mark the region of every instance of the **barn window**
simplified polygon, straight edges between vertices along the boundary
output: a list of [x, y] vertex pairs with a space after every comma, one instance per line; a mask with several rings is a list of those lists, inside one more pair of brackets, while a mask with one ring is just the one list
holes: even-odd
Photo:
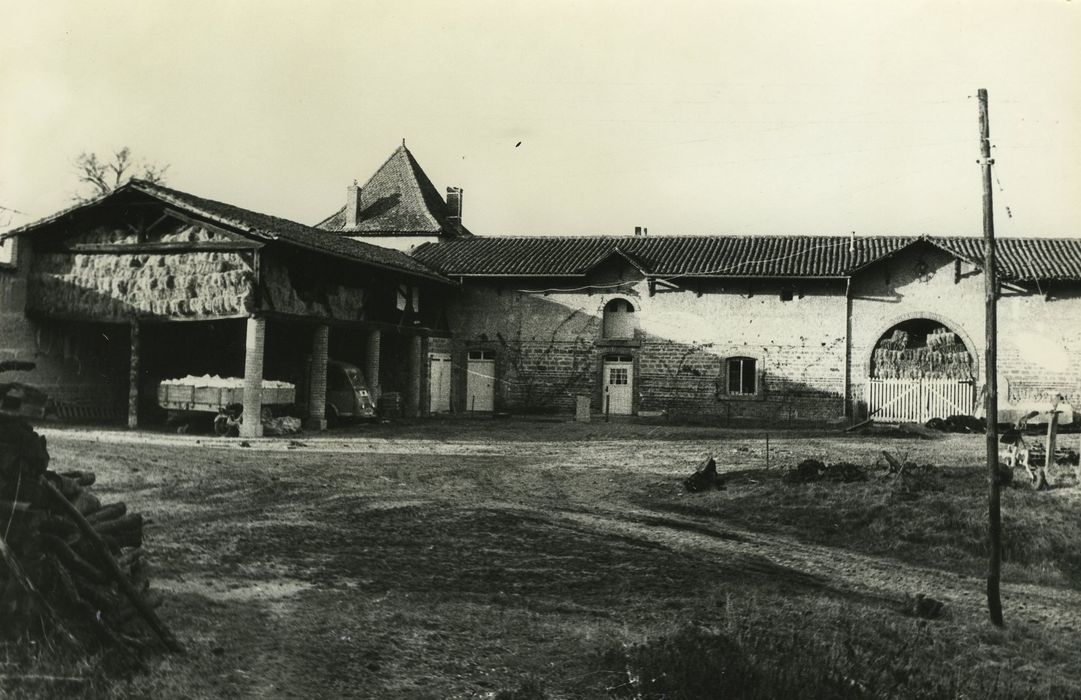
[[633, 338], [637, 325], [635, 310], [631, 302], [625, 299], [618, 298], [608, 301], [604, 308], [603, 315], [603, 338], [628, 339]]
[[468, 359], [473, 360], [495, 360], [495, 351], [491, 350], [473, 350], [468, 352]]
[[8, 237], [6, 238], [0, 238], [0, 266], [5, 267], [16, 267], [17, 263], [15, 247], [16, 245], [16, 237]]
[[756, 393], [757, 385], [756, 360], [748, 357], [736, 357], [727, 359], [728, 393], [739, 395], [752, 395]]

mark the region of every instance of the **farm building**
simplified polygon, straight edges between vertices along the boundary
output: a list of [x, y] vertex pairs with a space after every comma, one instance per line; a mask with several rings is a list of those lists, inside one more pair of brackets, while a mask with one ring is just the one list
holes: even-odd
[[[727, 421], [828, 421], [874, 414], [883, 419], [908, 420], [977, 412], [983, 360], [984, 319], [981, 241], [962, 238], [755, 236], [640, 236], [625, 237], [475, 237], [421, 246], [415, 258], [463, 284], [449, 310], [454, 361], [470, 367], [458, 408], [466, 410], [474, 403], [509, 410], [570, 410], [575, 395], [589, 395], [594, 410], [622, 414], [666, 413]], [[1081, 384], [1081, 240], [1000, 239], [999, 260], [1003, 281], [999, 309], [1001, 405], [1018, 403], [1056, 393], [1075, 400]], [[488, 373], [495, 381], [476, 381]]]
[[[344, 206], [313, 228], [137, 181], [103, 199], [22, 228], [15, 262], [0, 268], [0, 357], [37, 360], [40, 368], [26, 383], [37, 383], [56, 397], [62, 414], [89, 408], [126, 412], [133, 423], [155, 411], [153, 388], [158, 381], [184, 373], [263, 377], [297, 384], [297, 402], [318, 427], [325, 412], [319, 384], [327, 355], [362, 366], [374, 392], [401, 392], [409, 415], [474, 412], [570, 412], [583, 395], [596, 413], [705, 417], [718, 422], [840, 421], [871, 415], [893, 421], [978, 413], [984, 350], [982, 241], [970, 238], [851, 236], [673, 236], [663, 235], [544, 237], [475, 235], [462, 225], [462, 190], [451, 186], [443, 198], [403, 143], [364, 184], [347, 186]], [[1061, 395], [1077, 404], [1081, 388], [1081, 239], [1000, 239], [999, 366], [1000, 406]], [[266, 345], [258, 358], [244, 340]], [[129, 369], [137, 365], [138, 381], [128, 381]]]
[[[447, 334], [441, 298], [450, 281], [402, 253], [333, 235], [321, 230], [136, 180], [112, 193], [16, 231], [17, 259], [0, 273], [0, 353], [4, 359], [33, 360], [38, 366], [19, 380], [50, 393], [60, 416], [103, 418], [126, 414], [131, 427], [156, 413], [156, 388], [163, 379], [202, 374], [244, 377], [244, 415], [260, 415], [261, 382], [265, 378], [294, 384], [298, 408], [316, 428], [325, 425], [328, 355], [363, 367], [373, 394], [396, 392], [403, 398], [406, 413], [416, 415], [421, 406], [424, 348], [430, 338]], [[243, 422], [244, 434], [258, 434], [259, 420]]]

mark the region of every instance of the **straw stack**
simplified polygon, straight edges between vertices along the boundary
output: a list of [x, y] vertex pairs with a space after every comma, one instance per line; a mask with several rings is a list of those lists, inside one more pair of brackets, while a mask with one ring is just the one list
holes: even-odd
[[949, 379], [963, 381], [973, 379], [973, 362], [966, 347], [956, 334], [943, 327], [938, 327], [924, 338], [914, 337], [903, 331], [895, 330], [891, 336], [880, 340], [873, 354], [873, 377], [879, 379]]
[[271, 308], [282, 313], [307, 316], [318, 316], [346, 320], [357, 320], [363, 318], [364, 304], [364, 289], [328, 284], [303, 295], [299, 293], [286, 267], [268, 260], [263, 268], [262, 279]]
[[188, 252], [164, 254], [132, 253], [121, 254], [49, 253], [35, 257], [30, 277], [30, 306], [36, 311], [60, 315], [89, 317], [105, 320], [122, 320], [135, 316], [153, 316], [179, 318], [216, 318], [243, 315], [252, 309], [254, 276], [248, 264], [238, 252]]

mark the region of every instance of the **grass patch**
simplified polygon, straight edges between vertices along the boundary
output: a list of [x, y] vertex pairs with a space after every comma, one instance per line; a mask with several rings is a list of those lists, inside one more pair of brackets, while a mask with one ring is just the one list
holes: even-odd
[[[636, 502], [651, 509], [723, 520], [755, 531], [791, 535], [806, 541], [938, 567], [970, 575], [981, 575], [987, 564], [987, 483], [984, 469], [968, 466], [927, 470], [903, 477], [886, 477], [883, 470], [872, 471], [869, 480], [844, 483], [825, 480], [803, 483], [786, 482], [783, 470], [746, 470], [727, 473], [728, 490], [691, 497], [669, 492], [639, 497]], [[1056, 489], [1038, 493], [1022, 482], [1003, 490], [1003, 559], [1012, 580], [1081, 589], [1081, 520], [1077, 515], [1081, 500], [1072, 468], [1053, 469]]]

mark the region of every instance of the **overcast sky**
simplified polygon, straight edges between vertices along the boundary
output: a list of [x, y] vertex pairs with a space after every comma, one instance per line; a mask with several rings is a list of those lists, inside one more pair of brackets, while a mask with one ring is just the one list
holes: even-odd
[[386, 2], [33, 2], [0, 0], [0, 165], [0, 205], [24, 212], [17, 225], [69, 205], [77, 186], [72, 160], [82, 151], [106, 152], [127, 145], [148, 161], [170, 164], [168, 184], [181, 190], [312, 224], [341, 207], [349, 182], [366, 180], [403, 139], [437, 186], [464, 187], [464, 222], [477, 233], [629, 233], [640, 224], [652, 233], [979, 234], [981, 222], [976, 89], [990, 90], [998, 235], [1081, 236], [1081, 3], [1062, 0], [883, 2], [864, 0], [677, 2], [530, 1]]

